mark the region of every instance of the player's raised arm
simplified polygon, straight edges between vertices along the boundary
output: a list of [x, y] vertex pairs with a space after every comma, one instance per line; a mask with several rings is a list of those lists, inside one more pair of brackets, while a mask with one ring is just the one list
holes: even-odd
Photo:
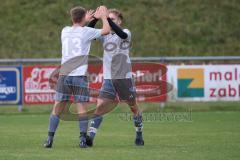
[[86, 25], [91, 28], [95, 28], [95, 26], [98, 21], [99, 20], [94, 17], [93, 18], [93, 19], [93, 20], [88, 23], [90, 24]]
[[113, 31], [122, 39], [128, 39], [126, 38], [130, 39], [131, 38], [131, 34], [129, 30], [125, 29], [123, 30], [121, 26], [123, 20], [123, 16], [121, 12], [119, 10], [115, 9], [109, 9], [108, 12], [109, 12], [108, 17], [108, 21], [110, 26], [112, 30]]
[[101, 18], [103, 24], [102, 26], [101, 35], [105, 35], [109, 34], [111, 29], [108, 22], [107, 18], [108, 14], [108, 11], [106, 7], [104, 6], [100, 6], [97, 10], [94, 15], [96, 18], [99, 17]]
[[127, 39], [128, 38], [128, 34], [123, 31], [122, 28], [121, 28], [110, 19], [112, 18], [107, 18], [108, 21], [110, 26], [115, 33], [122, 39]]
[[[93, 28], [95, 28], [95, 26], [99, 19], [100, 18], [98, 14], [96, 18], [96, 13], [97, 12], [93, 13], [94, 14], [91, 21], [89, 22], [87, 26]], [[99, 7], [95, 10], [97, 11], [99, 8]]]
[[94, 19], [93, 15], [94, 17], [94, 10], [91, 10], [91, 9], [87, 11], [85, 17], [86, 22], [88, 22], [88, 23], [92, 21]]

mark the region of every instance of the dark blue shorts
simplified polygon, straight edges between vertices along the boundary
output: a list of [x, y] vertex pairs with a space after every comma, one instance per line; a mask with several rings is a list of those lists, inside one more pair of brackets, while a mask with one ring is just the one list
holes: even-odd
[[55, 98], [56, 101], [69, 101], [72, 95], [74, 96], [74, 101], [75, 103], [84, 102], [89, 102], [89, 94], [88, 81], [86, 76], [59, 76], [57, 83]]
[[100, 91], [99, 98], [105, 98], [113, 100], [116, 99], [117, 95], [119, 98], [119, 100], [127, 101], [131, 101], [135, 100], [136, 96], [136, 91], [133, 79], [104, 79], [101, 90]]

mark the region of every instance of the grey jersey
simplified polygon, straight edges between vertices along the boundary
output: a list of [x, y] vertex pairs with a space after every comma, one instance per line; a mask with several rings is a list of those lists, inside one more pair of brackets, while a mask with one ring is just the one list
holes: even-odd
[[103, 75], [104, 79], [121, 79], [132, 78], [132, 73], [131, 62], [129, 56], [129, 52], [131, 44], [131, 34], [129, 30], [127, 29], [122, 30], [126, 33], [127, 33], [128, 37], [127, 39], [121, 39], [117, 34], [113, 33], [111, 33], [107, 35], [100, 38], [100, 41], [102, 41], [104, 50], [103, 59]]

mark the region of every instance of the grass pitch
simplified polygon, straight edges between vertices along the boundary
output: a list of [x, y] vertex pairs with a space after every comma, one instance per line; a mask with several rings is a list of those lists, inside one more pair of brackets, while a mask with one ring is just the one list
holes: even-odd
[[79, 138], [78, 122], [71, 122], [61, 121], [59, 128], [56, 134], [54, 145], [52, 149], [46, 149], [41, 146], [47, 135], [48, 120], [49, 114], [0, 114], [0, 160], [51, 160], [55, 159], [60, 160], [76, 160], [80, 159], [101, 160], [101, 159], [108, 160], [116, 159], [120, 160], [124, 159], [143, 160], [156, 160], [160, 159], [167, 160], [207, 160], [211, 159], [224, 160], [238, 160], [240, 156], [240, 113], [238, 110], [234, 111], [214, 111], [205, 112], [201, 111], [191, 113], [191, 120], [184, 121], [173, 119], [162, 119], [158, 120], [150, 119], [144, 123], [144, 132], [145, 146], [141, 147], [134, 146], [134, 130], [132, 121], [122, 120], [122, 113], [118, 111], [106, 115], [101, 127], [97, 134], [93, 148], [81, 149], [78, 146]]

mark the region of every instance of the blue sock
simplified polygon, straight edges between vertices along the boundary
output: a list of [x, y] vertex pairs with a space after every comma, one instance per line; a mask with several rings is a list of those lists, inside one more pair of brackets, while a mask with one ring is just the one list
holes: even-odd
[[59, 122], [59, 117], [55, 115], [52, 115], [51, 113], [49, 120], [48, 136], [48, 140], [51, 140], [52, 141], [54, 137], [54, 135], [58, 126]]
[[79, 118], [79, 125], [80, 133], [87, 133], [88, 124], [88, 120], [87, 117], [83, 117]]
[[94, 138], [96, 134], [97, 130], [99, 127], [103, 119], [103, 117], [101, 116], [96, 115], [93, 117], [95, 117], [91, 122], [91, 124], [89, 128], [89, 135], [91, 139], [95, 139]]
[[142, 128], [143, 130], [142, 116], [140, 115], [135, 116], [133, 118], [134, 124], [136, 131], [136, 138], [142, 138]]

